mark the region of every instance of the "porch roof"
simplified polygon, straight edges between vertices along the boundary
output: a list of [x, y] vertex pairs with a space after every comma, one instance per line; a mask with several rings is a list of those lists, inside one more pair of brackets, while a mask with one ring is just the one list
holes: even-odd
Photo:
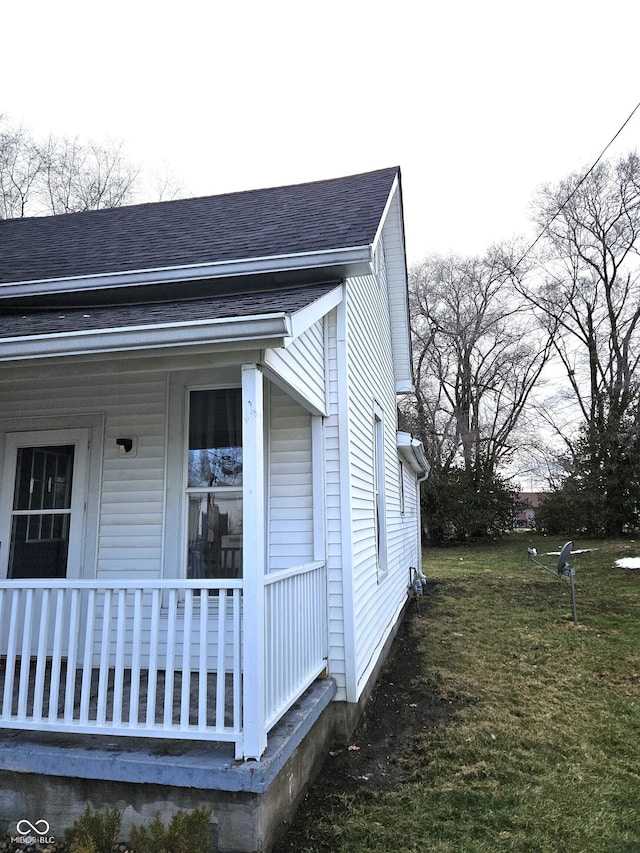
[[282, 345], [301, 331], [312, 321], [322, 316], [341, 299], [341, 290], [337, 281], [277, 290], [211, 295], [206, 297], [138, 304], [67, 306], [56, 310], [8, 309], [0, 305], [0, 362], [26, 358], [164, 347], [249, 341], [271, 346]]

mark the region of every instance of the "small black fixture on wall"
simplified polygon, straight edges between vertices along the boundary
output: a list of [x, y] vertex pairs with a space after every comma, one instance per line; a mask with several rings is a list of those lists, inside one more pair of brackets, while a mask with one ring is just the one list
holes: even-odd
[[116, 445], [118, 446], [120, 455], [129, 457], [136, 456], [137, 450], [137, 437], [120, 437], [116, 439]]

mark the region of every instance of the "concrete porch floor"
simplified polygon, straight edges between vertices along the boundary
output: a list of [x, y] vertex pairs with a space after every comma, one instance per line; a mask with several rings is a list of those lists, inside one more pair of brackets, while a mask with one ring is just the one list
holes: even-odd
[[284, 822], [289, 820], [328, 752], [334, 730], [333, 701], [337, 687], [331, 678], [316, 681], [269, 733], [267, 749], [259, 761], [234, 761], [232, 744], [112, 736], [96, 736], [0, 730], [0, 828], [15, 834], [16, 823], [22, 819], [44, 818], [51, 826], [51, 832], [61, 838], [88, 804], [96, 810], [115, 805], [123, 812], [123, 837], [132, 824], [147, 823], [159, 811], [165, 820], [179, 809], [210, 808], [212, 812], [212, 834], [216, 836], [219, 853], [265, 853], [270, 850]]

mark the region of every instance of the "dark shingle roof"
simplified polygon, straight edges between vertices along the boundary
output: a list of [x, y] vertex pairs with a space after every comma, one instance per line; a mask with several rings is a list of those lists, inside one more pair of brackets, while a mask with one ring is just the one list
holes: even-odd
[[171, 300], [154, 303], [107, 306], [88, 306], [36, 312], [0, 314], [0, 339], [75, 332], [95, 331], [108, 329], [180, 323], [235, 317], [246, 317], [280, 312], [293, 313], [311, 304], [334, 288], [335, 282], [311, 286], [246, 293], [215, 295], [185, 300]]
[[190, 265], [208, 264], [365, 246], [373, 243], [398, 168], [389, 168], [352, 176], [290, 186], [55, 216], [0, 221], [0, 283], [33, 281]]

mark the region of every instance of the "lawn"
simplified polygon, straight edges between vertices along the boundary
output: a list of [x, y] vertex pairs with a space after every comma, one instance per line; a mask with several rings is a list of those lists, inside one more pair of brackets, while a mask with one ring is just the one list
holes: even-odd
[[527, 547], [537, 547], [538, 560], [555, 569], [556, 558], [545, 553], [558, 550], [563, 541], [520, 532], [493, 544], [426, 550], [424, 564], [429, 584], [418, 615], [413, 604], [379, 685], [350, 747], [333, 750], [317, 783], [301, 807], [296, 823], [277, 850], [301, 853], [395, 852], [474, 853], [505, 851], [640, 852], [640, 571], [614, 567], [618, 558], [640, 556], [640, 541], [576, 541], [575, 549], [593, 549], [571, 556], [576, 575], [578, 627], [573, 624], [569, 583], [543, 571], [527, 559]]

